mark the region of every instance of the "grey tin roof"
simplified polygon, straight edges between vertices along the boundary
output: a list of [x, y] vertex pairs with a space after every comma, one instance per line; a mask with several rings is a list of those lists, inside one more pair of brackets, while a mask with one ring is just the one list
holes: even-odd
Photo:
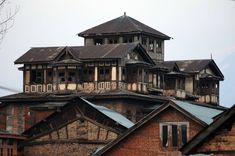
[[96, 105], [82, 98], [86, 103], [95, 108], [99, 111], [115, 121], [125, 127], [128, 128], [132, 127], [135, 124], [129, 120], [125, 117], [119, 113], [107, 108], [103, 106]]
[[214, 117], [223, 112], [223, 110], [218, 109], [204, 106], [198, 105], [193, 104], [189, 102], [176, 100], [170, 100], [172, 101], [177, 105], [183, 109], [196, 117], [207, 124], [209, 124], [213, 122], [213, 117]]

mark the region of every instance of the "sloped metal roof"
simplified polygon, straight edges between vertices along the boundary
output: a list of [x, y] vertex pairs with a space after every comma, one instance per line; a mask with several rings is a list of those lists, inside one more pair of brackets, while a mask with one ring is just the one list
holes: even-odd
[[132, 127], [135, 124], [129, 120], [125, 117], [119, 113], [107, 108], [103, 106], [96, 105], [84, 99], [83, 99], [86, 103], [95, 108], [99, 111], [115, 121], [125, 127], [128, 128]]
[[213, 117], [214, 117], [223, 112], [223, 110], [209, 107], [200, 105], [198, 105], [188, 102], [184, 101], [174, 100], [172, 98], [171, 102], [172, 101], [177, 105], [183, 109], [196, 117], [207, 124], [209, 124], [213, 122]]

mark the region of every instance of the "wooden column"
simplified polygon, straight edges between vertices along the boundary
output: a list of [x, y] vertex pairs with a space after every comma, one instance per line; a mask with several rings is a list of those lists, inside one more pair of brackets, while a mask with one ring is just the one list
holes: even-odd
[[13, 156], [17, 156], [17, 142], [15, 140], [13, 143]]
[[3, 156], [8, 156], [7, 153], [8, 153], [6, 140], [3, 140], [3, 146], [2, 144], [3, 150]]

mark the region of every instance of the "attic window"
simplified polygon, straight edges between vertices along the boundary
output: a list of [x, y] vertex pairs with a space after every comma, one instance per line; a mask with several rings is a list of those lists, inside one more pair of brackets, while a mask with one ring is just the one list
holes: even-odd
[[143, 38], [142, 39], [142, 45], [146, 46], [147, 42], [147, 38], [145, 37]]
[[110, 38], [109, 40], [109, 44], [117, 44], [118, 43], [118, 39], [116, 38]]
[[154, 42], [151, 38], [149, 41], [149, 51], [153, 51], [154, 49]]
[[94, 45], [102, 45], [103, 43], [103, 39], [99, 39], [101, 38], [97, 39], [94, 39]]
[[124, 43], [132, 43], [133, 41], [133, 37], [124, 37], [123, 40]]
[[159, 41], [156, 42], [156, 47], [159, 48], [161, 48], [161, 42]]

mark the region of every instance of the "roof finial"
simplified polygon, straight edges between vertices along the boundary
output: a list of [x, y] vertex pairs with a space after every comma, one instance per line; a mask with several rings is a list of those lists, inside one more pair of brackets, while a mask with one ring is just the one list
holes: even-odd
[[213, 59], [212, 54], [211, 52], [211, 61]]
[[124, 16], [126, 16], [126, 12], [124, 12]]

